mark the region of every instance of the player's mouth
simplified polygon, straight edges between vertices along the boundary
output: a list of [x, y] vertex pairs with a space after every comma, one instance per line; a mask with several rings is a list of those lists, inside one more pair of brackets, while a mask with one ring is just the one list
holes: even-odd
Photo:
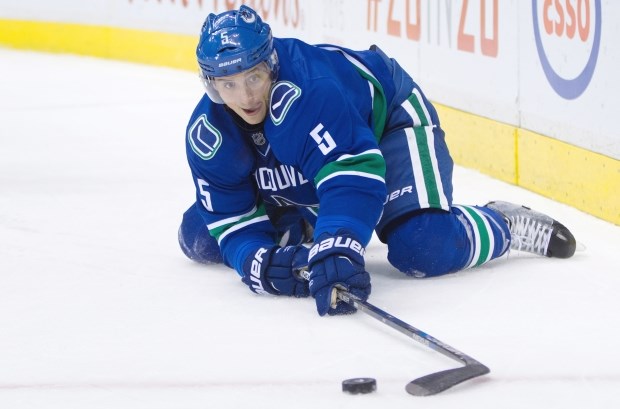
[[258, 114], [259, 108], [255, 108], [251, 109], [243, 109], [243, 112], [248, 116], [253, 116], [257, 114]]
[[260, 106], [257, 107], [249, 109], [242, 108], [242, 109], [245, 114], [249, 116], [253, 116], [259, 113], [260, 109]]

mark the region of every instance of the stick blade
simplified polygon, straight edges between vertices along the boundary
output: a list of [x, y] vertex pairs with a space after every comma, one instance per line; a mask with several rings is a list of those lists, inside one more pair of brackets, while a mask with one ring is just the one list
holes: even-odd
[[409, 394], [417, 396], [428, 396], [437, 394], [467, 380], [486, 374], [490, 372], [489, 368], [484, 365], [479, 363], [469, 364], [463, 367], [451, 369], [434, 373], [415, 379], [406, 385], [406, 390]]

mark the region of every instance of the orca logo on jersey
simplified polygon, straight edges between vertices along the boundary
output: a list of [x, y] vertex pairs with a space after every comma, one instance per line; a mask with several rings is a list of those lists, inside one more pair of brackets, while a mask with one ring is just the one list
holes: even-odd
[[288, 81], [276, 82], [271, 91], [270, 98], [270, 116], [274, 125], [278, 125], [282, 123], [293, 102], [301, 96], [302, 92], [300, 88], [294, 84]]
[[193, 151], [203, 160], [208, 160], [213, 157], [221, 145], [222, 141], [221, 133], [211, 124], [208, 121], [205, 114], [203, 114], [195, 120], [188, 131], [188, 141]]

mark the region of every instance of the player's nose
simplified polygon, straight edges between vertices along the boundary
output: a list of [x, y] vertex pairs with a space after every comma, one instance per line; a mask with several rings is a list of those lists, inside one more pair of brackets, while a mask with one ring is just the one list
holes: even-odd
[[246, 85], [245, 85], [240, 93], [239, 97], [241, 102], [246, 103], [255, 101], [257, 96], [257, 91]]

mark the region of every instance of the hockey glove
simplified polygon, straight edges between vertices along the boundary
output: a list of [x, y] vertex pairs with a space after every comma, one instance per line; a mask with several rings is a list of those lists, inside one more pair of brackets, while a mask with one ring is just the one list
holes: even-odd
[[313, 237], [313, 228], [308, 222], [303, 219], [298, 209], [291, 207], [277, 207], [274, 209], [267, 207], [270, 220], [279, 234], [278, 245], [282, 247], [292, 245], [293, 246], [311, 242]]
[[307, 297], [309, 293], [308, 285], [307, 281], [299, 277], [296, 271], [307, 266], [308, 254], [308, 249], [302, 246], [288, 246], [282, 248], [276, 246], [269, 248], [260, 248], [255, 252], [250, 254], [244, 263], [242, 281], [255, 293], [262, 294], [285, 295], [299, 297]]
[[326, 314], [333, 315], [354, 313], [357, 309], [341, 301], [336, 304], [335, 309], [331, 304], [333, 291], [335, 287], [341, 288], [363, 300], [367, 299], [371, 291], [370, 274], [365, 271], [364, 262], [365, 249], [360, 242], [348, 234], [332, 235], [324, 233], [317, 240], [315, 245], [311, 248], [309, 256], [309, 267], [311, 271], [309, 288], [311, 294], [315, 299], [318, 313], [322, 316]]

